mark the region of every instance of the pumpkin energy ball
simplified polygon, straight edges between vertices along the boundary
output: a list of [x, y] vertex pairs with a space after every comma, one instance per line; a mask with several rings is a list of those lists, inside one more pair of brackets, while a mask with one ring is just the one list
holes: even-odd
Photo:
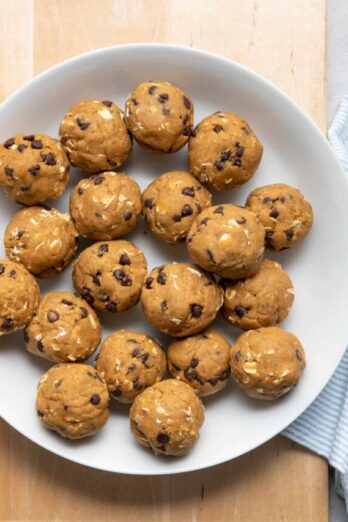
[[255, 274], [260, 267], [263, 256], [265, 231], [255, 215], [251, 212], [243, 208], [230, 204], [225, 204], [208, 208], [201, 213], [193, 223], [187, 237], [187, 245], [189, 254], [194, 261], [204, 269], [215, 273], [226, 278], [237, 279]]
[[199, 430], [204, 421], [204, 406], [191, 387], [183, 382], [173, 379], [169, 379], [153, 385], [136, 397], [130, 409], [130, 420], [132, 433], [138, 442], [146, 447], [150, 447], [155, 454], [162, 454], [172, 456], [181, 456], [187, 454], [196, 443], [199, 437]]
[[100, 323], [95, 313], [86, 301], [70, 292], [50, 292], [43, 297], [35, 314], [23, 333], [27, 350], [36, 355], [57, 362], [71, 362], [84, 360], [91, 356], [100, 343], [102, 330]]
[[193, 105], [187, 94], [180, 88], [168, 82], [158, 81], [150, 81], [138, 84], [127, 98], [125, 114], [127, 127], [138, 143], [143, 148], [165, 153], [175, 152], [182, 148], [187, 142], [191, 132], [193, 123]]
[[226, 386], [230, 372], [230, 346], [224, 337], [217, 331], [212, 329], [208, 329], [200, 333], [183, 339], [173, 341], [169, 346], [168, 351], [168, 367], [172, 376], [190, 385], [198, 395], [203, 396], [214, 394]]
[[81, 236], [96, 240], [111, 240], [127, 234], [135, 227], [141, 214], [142, 207], [141, 200], [141, 192], [137, 183], [129, 176], [123, 173], [109, 172], [105, 172], [80, 181], [72, 191], [70, 199], [70, 211], [77, 230]]
[[222, 304], [223, 296], [221, 287], [207, 274], [195, 265], [187, 263], [172, 263], [153, 269], [145, 279], [141, 296], [141, 300], [144, 313], [149, 322], [157, 329], [174, 337], [182, 337], [196, 333], [207, 327], [214, 319]]
[[0, 259], [0, 335], [8, 334], [24, 327], [31, 319], [39, 303], [40, 293], [39, 286], [33, 276], [21, 264], [5, 259]]
[[261, 187], [251, 192], [248, 197], [246, 203], [246, 207], [257, 215], [261, 224], [263, 225], [266, 231], [266, 247], [271, 250], [278, 251], [289, 248], [302, 240], [310, 231], [313, 221], [313, 214], [311, 206], [300, 191], [297, 189], [285, 184], [278, 183]]
[[50, 368], [40, 379], [37, 390], [36, 408], [39, 418], [45, 427], [54, 431], [67, 438], [76, 439], [92, 435], [102, 428], [108, 419], [109, 413], [108, 405], [109, 397], [107, 387], [104, 380], [94, 368], [85, 364], [77, 364], [61, 363]]
[[254, 275], [240, 281], [233, 282], [231, 281], [226, 284], [225, 290], [223, 312], [225, 316], [233, 325], [246, 330], [269, 326], [273, 326], [280, 323], [286, 318], [294, 300], [294, 296], [295, 292], [291, 281], [288, 275], [283, 269], [279, 263], [268, 259], [264, 259], [258, 272]]
[[233, 189], [246, 183], [254, 174], [261, 160], [263, 149], [262, 145], [251, 128], [245, 120], [236, 114], [229, 112], [218, 112], [203, 119], [194, 130], [189, 141], [189, 164], [191, 173], [203, 183], [206, 183], [209, 188], [219, 190]]
[[121, 165], [126, 161], [132, 150], [132, 140], [125, 126], [123, 112], [113, 102], [106, 100], [84, 100], [72, 106], [61, 122], [59, 132], [62, 143], [69, 157], [71, 164], [86, 173], [92, 174], [97, 172], [113, 170]]
[[169, 243], [177, 243], [185, 238], [196, 216], [204, 209], [211, 205], [211, 195], [191, 174], [184, 172], [174, 171], [165, 173], [153, 181], [145, 190], [143, 194], [143, 212], [148, 226], [153, 233], [160, 239]]
[[69, 171], [70, 167], [68, 159], [61, 144], [55, 139], [44, 134], [31, 134], [27, 135], [19, 134], [6, 140], [0, 147], [0, 182], [9, 198], [15, 202], [27, 205], [34, 205], [43, 201], [55, 199], [62, 195], [65, 190], [69, 180]]
[[269, 400], [278, 398], [291, 390], [298, 382], [305, 367], [305, 355], [302, 345], [295, 335], [276, 327], [267, 327], [248, 331], [241, 335], [231, 349], [231, 368], [234, 379], [237, 383], [250, 397]]
[[129, 330], [120, 330], [108, 336], [105, 340], [102, 345], [96, 361], [96, 368], [104, 377], [111, 395], [120, 402], [131, 403], [137, 395], [150, 386], [161, 380], [166, 370], [166, 356], [164, 351], [160, 344], [153, 339], [141, 333]]
[[31, 273], [40, 278], [47, 278], [55, 276], [64, 270], [68, 265], [76, 252], [78, 244], [78, 236], [76, 230], [69, 214], [62, 214], [58, 210], [44, 206], [34, 206], [23, 208], [16, 213], [6, 228], [4, 240], [6, 252], [10, 259], [21, 262]]
[[114, 313], [124, 311], [135, 305], [138, 301], [147, 269], [146, 259], [141, 251], [133, 244], [124, 240], [116, 240], [118, 241], [100, 242], [96, 243], [84, 250], [75, 262], [73, 268], [73, 282], [76, 289], [89, 304], [98, 310]]

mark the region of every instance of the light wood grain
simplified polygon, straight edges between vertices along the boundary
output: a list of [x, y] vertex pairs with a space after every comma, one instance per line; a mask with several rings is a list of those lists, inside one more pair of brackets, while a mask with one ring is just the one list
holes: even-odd
[[[0, 0], [0, 98], [4, 97], [36, 73], [75, 54], [98, 47], [137, 41], [159, 41], [191, 45], [221, 54], [247, 65], [274, 82], [296, 100], [324, 130], [326, 122], [325, 42], [325, 0], [51, 0]], [[232, 462], [210, 469], [183, 475], [155, 478], [114, 475], [81, 467], [52, 455], [25, 439], [0, 420], [0, 520], [85, 521], [145, 522], [149, 521], [276, 522], [325, 522], [328, 517], [327, 466], [323, 460], [280, 436], [247, 455]]]

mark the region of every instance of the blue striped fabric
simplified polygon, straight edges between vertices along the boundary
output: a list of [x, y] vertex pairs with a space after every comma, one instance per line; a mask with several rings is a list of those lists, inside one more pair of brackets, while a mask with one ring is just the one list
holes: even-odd
[[[284, 430], [283, 434], [294, 441], [307, 447], [318, 454], [327, 458], [329, 462], [339, 473], [338, 482], [343, 488], [347, 507], [348, 505], [348, 348], [332, 378], [317, 398], [300, 417]], [[348, 93], [343, 99], [340, 108], [328, 133], [329, 139], [340, 162], [348, 175]]]

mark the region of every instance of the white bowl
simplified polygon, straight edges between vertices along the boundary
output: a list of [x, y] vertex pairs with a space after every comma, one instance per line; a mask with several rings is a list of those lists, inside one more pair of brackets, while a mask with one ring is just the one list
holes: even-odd
[[[6, 100], [0, 107], [0, 139], [4, 140], [14, 134], [42, 132], [57, 136], [59, 122], [71, 104], [85, 98], [108, 98], [123, 107], [126, 96], [137, 83], [150, 79], [162, 79], [178, 84], [190, 94], [195, 106], [195, 122], [218, 110], [235, 111], [247, 119], [264, 145], [264, 156], [256, 175], [242, 189], [213, 195], [215, 202], [235, 202], [243, 205], [249, 191], [261, 185], [277, 182], [285, 182], [301, 189], [314, 207], [314, 228], [304, 242], [290, 250], [273, 256], [286, 266], [294, 283], [296, 294], [294, 306], [283, 326], [297, 335], [302, 342], [307, 354], [308, 364], [302, 380], [295, 390], [280, 400], [266, 403], [248, 399], [231, 383], [225, 391], [206, 400], [206, 419], [199, 442], [191, 453], [183, 458], [159, 458], [137, 444], [129, 433], [128, 408], [112, 401], [110, 421], [98, 435], [81, 441], [70, 442], [43, 428], [35, 413], [35, 390], [40, 376], [51, 364], [25, 352], [21, 332], [0, 338], [0, 415], [11, 425], [27, 437], [48, 450], [74, 461], [99, 469], [132, 474], [170, 474], [203, 468], [232, 459], [264, 443], [292, 422], [318, 395], [332, 374], [344, 351], [348, 337], [348, 279], [346, 275], [348, 254], [347, 188], [343, 173], [326, 139], [304, 113], [285, 95], [275, 87], [244, 67], [217, 56], [185, 47], [151, 44], [135, 44], [104, 49], [87, 53], [62, 63], [39, 75]], [[135, 144], [131, 159], [119, 169], [133, 175], [143, 189], [156, 177], [167, 170], [187, 170], [187, 149], [172, 155], [158, 155], [140, 150]], [[141, 226], [130, 237], [145, 253], [150, 268], [171, 261], [188, 260], [185, 246], [172, 247], [158, 241]], [[104, 334], [122, 327], [138, 329], [160, 337], [146, 322], [137, 307], [124, 314], [103, 316]], [[50, 281], [41, 281], [42, 291], [72, 289], [70, 267], [59, 277]], [[0, 192], [1, 223], [0, 232], [2, 237], [7, 223], [18, 207]], [[239, 333], [220, 318], [215, 323], [232, 341]], [[63, 198], [51, 204], [65, 211], [68, 206], [69, 189]], [[73, 171], [71, 187], [82, 175]]]

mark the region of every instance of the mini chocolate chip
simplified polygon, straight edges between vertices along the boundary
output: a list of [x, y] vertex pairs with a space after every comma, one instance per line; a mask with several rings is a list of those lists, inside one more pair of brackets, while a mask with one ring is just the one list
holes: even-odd
[[161, 307], [161, 311], [164, 312], [168, 309], [167, 300], [163, 300], [160, 304]]
[[24, 137], [22, 138], [26, 141], [34, 141], [35, 137], [35, 135], [31, 134], [29, 135], [22, 136]]
[[136, 364], [132, 364], [128, 366], [126, 374], [127, 375], [136, 369], [137, 365], [136, 367]]
[[238, 157], [242, 157], [244, 153], [244, 147], [239, 145], [236, 146], [235, 155]]
[[94, 213], [96, 217], [101, 218], [102, 218], [102, 214], [100, 212], [96, 212]]
[[142, 387], [142, 385], [139, 379], [138, 378], [133, 381], [133, 388], [137, 390], [141, 389]]
[[157, 86], [155, 85], [153, 85], [148, 88], [148, 93], [151, 95], [153, 95], [155, 91], [157, 88]]
[[19, 230], [17, 233], [17, 238], [20, 239], [25, 233], [25, 231], [23, 230]]
[[47, 315], [47, 317], [48, 321], [52, 323], [57, 321], [59, 319], [59, 315], [56, 311], [50, 310]]
[[207, 254], [210, 260], [213, 264], [217, 264], [217, 263], [211, 250], [210, 249], [206, 249]]
[[162, 114], [168, 116], [170, 113], [170, 109], [168, 108], [163, 108], [162, 110]]
[[126, 274], [125, 273], [123, 270], [119, 269], [115, 270], [114, 269], [113, 275], [116, 280], [123, 286], [131, 286], [132, 284], [132, 280], [130, 276]]
[[86, 318], [88, 316], [88, 312], [86, 308], [84, 307], [80, 307], [81, 315], [82, 318]]
[[227, 370], [226, 371], [220, 374], [219, 379], [220, 381], [225, 380], [229, 377], [230, 372], [231, 371]]
[[216, 383], [217, 385], [219, 379], [216, 377], [214, 377], [210, 379], [209, 378], [208, 383], [212, 386], [216, 386]]
[[267, 244], [271, 244], [272, 241], [273, 231], [269, 230], [267, 230], [265, 234], [265, 243]]
[[87, 291], [82, 294], [84, 299], [86, 300], [88, 304], [92, 305], [94, 302], [94, 297]]
[[240, 167], [241, 165], [241, 159], [238, 157], [234, 157], [234, 156], [230, 158], [230, 161], [233, 166], [237, 166]]
[[41, 151], [40, 156], [43, 162], [46, 162], [47, 158], [47, 154], [42, 152]]
[[185, 136], [190, 137], [192, 130], [192, 126], [190, 125], [186, 125], [182, 133]]
[[202, 314], [203, 307], [201, 305], [197, 304], [191, 304], [190, 307], [192, 317], [199, 318]]
[[65, 304], [66, 305], [71, 306], [73, 304], [72, 301], [71, 301], [67, 299], [63, 298], [61, 301], [61, 303]]
[[34, 176], [35, 176], [39, 173], [40, 169], [40, 165], [38, 164], [36, 165], [35, 165], [29, 168], [28, 171]]
[[179, 214], [176, 214], [172, 216], [172, 220], [175, 222], [180, 222], [182, 218], [181, 217]]
[[7, 329], [11, 328], [13, 325], [13, 319], [10, 317], [5, 317], [2, 323], [2, 328]]
[[120, 397], [122, 394], [122, 390], [118, 387], [116, 387], [115, 390], [114, 390], [110, 393], [115, 397]]
[[98, 251], [98, 257], [102, 257], [105, 253], [108, 253], [108, 244], [103, 244], [99, 246]]
[[185, 115], [181, 115], [180, 117], [182, 120], [184, 126], [186, 126], [187, 123], [189, 119], [189, 115], [187, 114], [183, 114]]
[[195, 194], [194, 187], [186, 187], [182, 189], [182, 194], [186, 196], [194, 197]]
[[197, 366], [199, 363], [199, 359], [195, 358], [192, 358], [190, 362], [190, 367], [193, 368], [197, 367]]
[[105, 178], [101, 176], [96, 176], [98, 177], [95, 177], [93, 182], [95, 186], [102, 184], [104, 182]]
[[14, 169], [10, 167], [6, 166], [4, 170], [6, 175], [7, 176], [12, 178], [13, 176]]
[[80, 186], [77, 191], [78, 193], [78, 195], [82, 195], [84, 192], [84, 191]]
[[219, 132], [223, 131], [223, 127], [220, 125], [215, 125], [213, 129], [215, 133], [219, 133]]
[[301, 350], [296, 349], [295, 351], [296, 355], [296, 358], [300, 361], [302, 361], [302, 355], [300, 351]]
[[8, 149], [9, 148], [15, 144], [15, 139], [13, 138], [11, 138], [7, 140], [4, 143], [4, 147]]
[[[132, 357], [137, 357], [141, 354], [142, 350], [142, 349], [138, 346], [134, 348], [131, 354]], [[136, 340], [130, 339], [127, 342], [135, 341]]]
[[148, 277], [145, 281], [145, 285], [146, 289], [152, 289], [152, 283], [154, 280], [154, 278], [152, 277]]
[[50, 153], [48, 153], [46, 160], [46, 165], [51, 166], [53, 166], [57, 164], [56, 158], [55, 158], [54, 154]]
[[223, 170], [225, 166], [225, 162], [220, 160], [218, 160], [214, 162], [214, 165], [218, 171], [219, 171]]
[[27, 147], [27, 146], [23, 144], [19, 144], [17, 148], [18, 152], [22, 153]]
[[245, 134], [249, 134], [249, 129], [248, 131], [247, 127], [243, 126], [242, 128], [241, 126], [241, 131], [242, 129]]
[[117, 307], [116, 303], [112, 302], [111, 302], [106, 305], [106, 309], [110, 312], [115, 313], [117, 312]]
[[264, 197], [262, 201], [263, 204], [267, 204], [267, 205], [272, 203], [272, 199], [269, 197]]
[[148, 368], [149, 366], [146, 364], [149, 357], [149, 353], [147, 352], [143, 353], [139, 358], [141, 360], [142, 364]]
[[117, 166], [117, 162], [113, 161], [115, 160], [107, 159], [107, 163], [111, 166], [117, 167], [115, 166]]
[[239, 318], [241, 318], [245, 315], [247, 311], [243, 306], [239, 305], [237, 305], [234, 309], [234, 311]]
[[15, 278], [16, 274], [17, 274], [16, 270], [12, 269], [9, 273], [9, 277], [14, 278]]
[[113, 102], [108, 100], [103, 100], [102, 103], [104, 105], [107, 107], [111, 107], [113, 104]]
[[241, 352], [239, 351], [238, 350], [235, 354], [235, 359], [238, 363], [240, 361], [241, 357]]
[[44, 415], [44, 413], [39, 410], [37, 410], [37, 413], [39, 417], [43, 417]]
[[139, 103], [136, 98], [131, 98], [131, 100], [134, 105], [138, 105]]
[[275, 209], [272, 209], [272, 210], [269, 215], [271, 216], [269, 217], [276, 218], [279, 216], [279, 212]]
[[285, 230], [285, 234], [289, 242], [290, 241], [293, 239], [294, 234], [293, 230], [289, 229], [287, 230]]
[[144, 208], [147, 208], [152, 209], [154, 205], [154, 200], [151, 198], [147, 198], [149, 199], [145, 199], [144, 204]]
[[244, 217], [240, 217], [242, 218], [237, 219], [237, 223], [240, 224], [244, 224], [246, 223], [246, 219]]
[[163, 93], [158, 96], [158, 101], [163, 104], [164, 103], [169, 100], [169, 95], [165, 93]]
[[182, 209], [181, 213], [182, 217], [186, 217], [191, 215], [193, 214], [193, 210], [191, 206], [187, 204], [185, 204]]
[[161, 285], [165, 285], [167, 277], [165, 273], [161, 271], [158, 275], [156, 279], [157, 283]]
[[95, 285], [99, 286], [101, 285], [100, 280], [101, 273], [102, 272], [98, 271], [92, 276], [92, 280]]
[[120, 256], [119, 263], [119, 264], [123, 266], [132, 264], [131, 263], [131, 262], [128, 255], [127, 254], [123, 254]]
[[128, 210], [128, 212], [127, 210], [124, 214], [124, 218], [126, 222], [127, 221], [131, 219], [132, 217], [132, 212]]
[[213, 213], [216, 214], [220, 214], [224, 215], [224, 207], [222, 206], [218, 206], [214, 211]]
[[185, 107], [189, 110], [191, 108], [191, 104], [189, 99], [185, 96], [183, 96], [183, 102]]
[[281, 203], [285, 203], [286, 202], [286, 198], [284, 197], [280, 197], [279, 200]]
[[37, 347], [38, 351], [42, 352], [40, 353], [44, 352], [44, 346], [41, 340], [38, 340], [37, 343]]
[[34, 149], [41, 149], [43, 148], [43, 144], [41, 140], [37, 140], [35, 138], [31, 143], [31, 148]]
[[227, 161], [231, 156], [231, 152], [227, 150], [225, 150], [221, 152], [220, 156], [220, 160], [223, 161]]
[[2, 275], [3, 274], [5, 270], [5, 266], [2, 264], [0, 264], [0, 275]]
[[91, 394], [90, 401], [92, 405], [97, 405], [99, 404], [101, 399], [99, 394], [93, 394], [92, 396]]
[[86, 130], [90, 125], [90, 122], [88, 122], [78, 117], [77, 116], [76, 121], [79, 127], [82, 131]]
[[203, 225], [207, 225], [207, 221], [208, 222], [210, 218], [209, 217], [205, 217], [201, 222], [200, 224]]
[[190, 368], [186, 368], [183, 373], [184, 373], [185, 380], [186, 379], [190, 382], [195, 378], [195, 374], [196, 374], [195, 370]]
[[202, 209], [201, 205], [197, 202], [195, 202], [195, 206], [198, 213], [201, 213]]

